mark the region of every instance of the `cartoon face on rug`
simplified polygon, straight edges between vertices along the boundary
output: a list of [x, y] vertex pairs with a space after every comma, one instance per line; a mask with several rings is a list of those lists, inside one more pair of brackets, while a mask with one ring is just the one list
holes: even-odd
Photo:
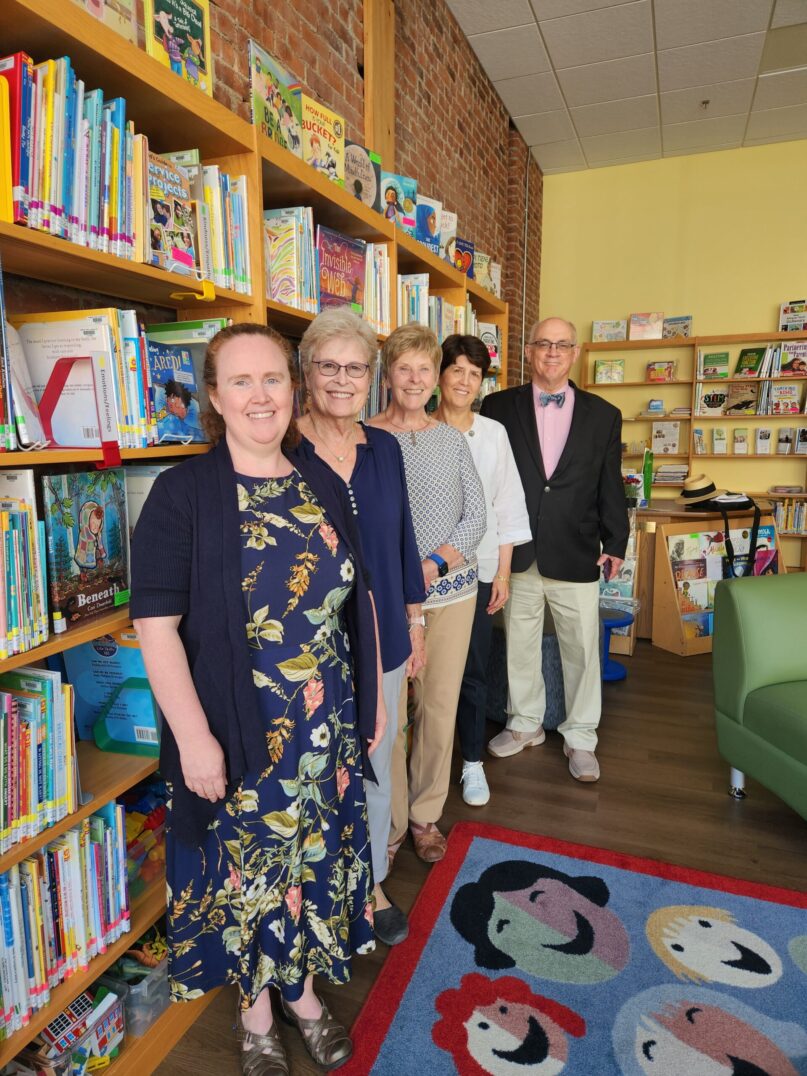
[[585, 1022], [577, 1013], [552, 999], [533, 993], [525, 982], [510, 976], [492, 980], [476, 973], [464, 975], [459, 989], [443, 991], [434, 1003], [442, 1018], [433, 1026], [432, 1035], [435, 1044], [452, 1055], [457, 1071], [469, 1076], [555, 1076], [565, 1070], [569, 1055], [569, 1036], [582, 1037], [586, 1030]]
[[481, 967], [500, 969], [516, 967], [534, 976], [564, 983], [589, 984], [605, 981], [617, 975], [627, 964], [629, 957], [629, 941], [623, 924], [615, 914], [606, 908], [610, 893], [603, 879], [591, 876], [575, 877], [537, 863], [516, 860], [495, 864], [484, 871], [477, 882], [464, 885], [455, 894], [451, 908], [451, 922], [460, 934], [474, 946], [476, 963]]
[[649, 989], [626, 1002], [618, 1014], [613, 1031], [614, 1052], [625, 1076], [694, 1076], [797, 1076], [798, 1070], [789, 1058], [807, 1055], [807, 1032], [797, 1024], [776, 1020], [745, 1005], [731, 996], [697, 986], [667, 985]]
[[781, 959], [768, 943], [757, 935], [738, 926], [732, 914], [718, 908], [693, 906], [669, 906], [658, 909], [647, 918], [646, 931], [649, 942], [660, 959], [681, 979], [719, 983], [742, 988], [767, 987], [778, 981], [783, 971]]

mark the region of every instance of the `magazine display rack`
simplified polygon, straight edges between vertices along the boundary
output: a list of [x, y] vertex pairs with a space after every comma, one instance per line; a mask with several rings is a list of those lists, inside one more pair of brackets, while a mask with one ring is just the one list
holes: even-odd
[[[721, 515], [706, 518], [700, 516], [688, 522], [671, 522], [657, 523], [655, 531], [655, 556], [652, 613], [652, 644], [681, 656], [712, 652], [712, 634], [694, 637], [686, 630], [679, 603], [678, 590], [673, 572], [668, 539], [675, 536], [686, 536], [724, 530], [724, 523]], [[773, 515], [762, 513], [760, 526], [773, 526], [779, 573], [786, 571]], [[746, 513], [729, 513], [730, 530], [750, 528], [753, 522], [753, 516]]]
[[[138, 303], [175, 311], [178, 321], [217, 316], [270, 324], [290, 336], [299, 337], [314, 316], [265, 299], [263, 209], [297, 205], [312, 205], [316, 222], [373, 242], [387, 244], [390, 261], [390, 316], [395, 326], [395, 284], [398, 272], [428, 273], [431, 290], [458, 304], [469, 303], [483, 321], [495, 322], [501, 331], [500, 385], [506, 386], [508, 303], [491, 294], [290, 153], [269, 140], [226, 107], [176, 77], [162, 65], [75, 4], [57, 0], [5, 0], [0, 7], [0, 35], [4, 54], [27, 51], [36, 62], [66, 54], [87, 84], [102, 86], [107, 97], [125, 96], [128, 116], [156, 152], [198, 146], [203, 162], [247, 177], [250, 266], [254, 292], [249, 295], [82, 247], [43, 232], [0, 221], [0, 255], [6, 273], [114, 297], [121, 303]], [[82, 788], [93, 796], [88, 806], [0, 857], [0, 874], [101, 805], [111, 801], [156, 769], [154, 759], [100, 752], [93, 744], [81, 743], [78, 749]], [[131, 933], [90, 962], [88, 970], [70, 977], [54, 991], [50, 1005], [34, 1015], [27, 1026], [0, 1043], [0, 1068], [109, 966], [129, 944], [165, 911], [164, 882], [158, 878], [132, 903]], [[142, 1039], [129, 1039], [109, 1071], [114, 1074], [152, 1072], [215, 996], [215, 991], [192, 1003], [169, 1007]], [[0, 662], [0, 671], [31, 663], [131, 624], [127, 607], [51, 638], [42, 646]], [[0, 467], [50, 467], [55, 464], [104, 465], [102, 448], [0, 453]], [[205, 444], [170, 444], [141, 449], [120, 449], [122, 460], [143, 462], [206, 452]]]

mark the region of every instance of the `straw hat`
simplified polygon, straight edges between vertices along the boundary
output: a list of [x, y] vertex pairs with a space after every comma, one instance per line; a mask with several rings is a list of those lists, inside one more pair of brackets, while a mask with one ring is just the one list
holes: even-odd
[[681, 495], [674, 500], [676, 504], [685, 506], [705, 501], [724, 494], [725, 490], [716, 488], [711, 478], [704, 474], [685, 478]]

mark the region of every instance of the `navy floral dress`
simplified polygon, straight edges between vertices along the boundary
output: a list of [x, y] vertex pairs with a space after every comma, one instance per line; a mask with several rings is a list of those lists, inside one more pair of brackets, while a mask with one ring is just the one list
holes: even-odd
[[200, 849], [169, 841], [167, 862], [169, 971], [172, 1000], [189, 1000], [221, 984], [238, 984], [242, 1008], [250, 1006], [266, 985], [278, 986], [286, 1000], [298, 1000], [309, 972], [341, 984], [350, 978], [350, 954], [374, 949], [371, 863], [360, 754], [355, 729], [349, 646], [341, 610], [353, 586], [355, 566], [308, 486], [296, 471], [287, 478], [266, 480], [237, 476], [241, 539], [241, 570], [246, 630], [267, 738], [267, 753], [244, 778], [232, 797], [223, 801]]

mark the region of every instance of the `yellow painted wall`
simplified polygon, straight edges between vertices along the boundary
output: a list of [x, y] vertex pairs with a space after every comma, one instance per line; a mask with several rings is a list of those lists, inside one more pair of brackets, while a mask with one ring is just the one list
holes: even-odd
[[[577, 323], [580, 341], [590, 340], [592, 319], [627, 319], [632, 311], [663, 311], [668, 315], [693, 315], [693, 330], [697, 335], [776, 331], [780, 302], [807, 296], [807, 213], [804, 208], [807, 171], [807, 141], [795, 141], [546, 176], [544, 180], [540, 315], [558, 314]], [[759, 492], [776, 482], [807, 483], [807, 458], [791, 456], [774, 462], [736, 459], [695, 461], [692, 468], [709, 473], [720, 486]], [[622, 407], [624, 415], [635, 414], [653, 393], [651, 389], [607, 390], [602, 394]], [[753, 427], [769, 425], [775, 431], [783, 422], [744, 417], [727, 423], [731, 453], [731, 427], [748, 426], [754, 452]], [[622, 438], [627, 441], [649, 435], [649, 424], [625, 424]], [[786, 551], [788, 563], [798, 563], [804, 550], [791, 540]], [[644, 359], [674, 357], [667, 351], [634, 358], [641, 378]], [[793, 425], [807, 425], [807, 417], [794, 417]], [[710, 439], [712, 424], [703, 424]], [[679, 375], [690, 376], [685, 365]]]

